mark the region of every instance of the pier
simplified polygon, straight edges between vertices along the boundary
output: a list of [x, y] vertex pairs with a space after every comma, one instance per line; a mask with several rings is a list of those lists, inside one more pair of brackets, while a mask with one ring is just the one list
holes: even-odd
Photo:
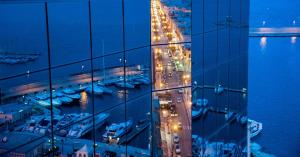
[[274, 28], [270, 28], [266, 27], [264, 28], [250, 28], [249, 31], [249, 36], [252, 37], [288, 37], [295, 36], [293, 37], [300, 36], [300, 28], [298, 27], [290, 27]]
[[[1, 91], [1, 97], [3, 102], [7, 99], [14, 98], [46, 90], [49, 91], [49, 84], [46, 82], [33, 82], [35, 83], [30, 83], [25, 85], [21, 85], [13, 87], [7, 88], [9, 89], [2, 88]], [[53, 89], [63, 88], [64, 87], [70, 87], [79, 88], [81, 84], [82, 85], [86, 84], [91, 83], [91, 77], [90, 73], [77, 73], [79, 74], [74, 74], [69, 76], [69, 77], [61, 79], [58, 78], [53, 81], [55, 82], [52, 86]], [[94, 81], [105, 80], [109, 80], [111, 79], [115, 81], [114, 79], [118, 77], [124, 76], [123, 67], [113, 67], [111, 68], [107, 68], [105, 72], [106, 74], [107, 75], [103, 74], [104, 72], [100, 70], [96, 70], [96, 72], [94, 72]], [[126, 76], [137, 75], [139, 74], [143, 74], [148, 69], [139, 69], [140, 65], [136, 65], [138, 66], [133, 66], [127, 67], [126, 72]]]

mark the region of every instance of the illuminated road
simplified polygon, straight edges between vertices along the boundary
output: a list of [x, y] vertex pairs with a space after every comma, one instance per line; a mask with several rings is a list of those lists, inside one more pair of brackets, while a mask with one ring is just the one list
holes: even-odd
[[[182, 35], [179, 33], [175, 22], [171, 19], [163, 8], [161, 2], [158, 0], [152, 0], [152, 34], [153, 44], [160, 44], [160, 46], [155, 46], [153, 49], [154, 64], [153, 66], [155, 71], [154, 75], [155, 77], [154, 86], [155, 90], [183, 87], [190, 85], [190, 58], [184, 55], [187, 51], [182, 44], [168, 44], [171, 43], [177, 43], [183, 41]], [[167, 90], [170, 95], [168, 99], [174, 107], [178, 116], [171, 116], [171, 111], [169, 110], [161, 109], [160, 114], [160, 123], [162, 149], [165, 157], [175, 157], [178, 155], [186, 157], [191, 156], [191, 112], [190, 108], [191, 104], [191, 92], [190, 88]], [[174, 137], [175, 133], [179, 135], [179, 139], [180, 153], [176, 153]], [[161, 99], [165, 98], [159, 97]]]

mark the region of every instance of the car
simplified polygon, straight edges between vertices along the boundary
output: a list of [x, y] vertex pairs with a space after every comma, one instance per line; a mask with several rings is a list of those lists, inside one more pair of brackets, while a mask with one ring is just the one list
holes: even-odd
[[183, 127], [181, 122], [178, 122], [178, 128], [180, 129], [184, 128]]
[[177, 100], [178, 103], [181, 103], [182, 101], [180, 97], [178, 97]]
[[178, 92], [180, 94], [184, 93], [183, 92], [183, 89], [179, 89]]
[[174, 110], [170, 110], [171, 114], [171, 117], [177, 117], [178, 115], [178, 114], [175, 109]]
[[181, 152], [181, 150], [179, 144], [175, 144], [175, 150], [176, 154], [180, 154]]
[[180, 141], [179, 136], [177, 133], [174, 133], [173, 136], [173, 140], [175, 143], [179, 143], [179, 139]]

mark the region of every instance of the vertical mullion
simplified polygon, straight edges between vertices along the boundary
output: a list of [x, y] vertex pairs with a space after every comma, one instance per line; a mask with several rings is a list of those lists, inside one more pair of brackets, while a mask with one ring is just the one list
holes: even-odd
[[151, 72], [149, 72], [151, 75], [150, 84], [151, 88], [150, 95], [150, 127], [150, 135], [148, 136], [151, 136], [150, 145], [150, 156], [154, 156], [153, 147], [154, 132], [155, 132], [154, 128], [155, 128], [153, 124], [153, 114], [152, 116], [153, 110], [153, 76], [155, 76], [155, 74], [153, 72], [153, 63], [152, 48], [152, 4], [152, 0], [149, 0], [150, 5], [150, 15], [149, 22], [150, 28], [149, 26], [150, 37], [149, 35], [150, 40], [149, 43], [150, 47], [149, 51], [150, 61], [150, 68]]
[[49, 84], [50, 98], [50, 102], [51, 126], [51, 144], [52, 154], [54, 157], [54, 140], [53, 123], [53, 111], [52, 94], [52, 83], [51, 66], [51, 55], [50, 40], [49, 25], [48, 8], [48, 2], [45, 2], [45, 15], [46, 29], [47, 43], [47, 47], [48, 63], [48, 74]]
[[92, 26], [91, 9], [91, 0], [88, 0], [88, 6], [89, 22], [89, 32], [90, 48], [90, 55], [91, 59], [90, 63], [91, 73], [92, 92], [92, 110], [93, 127], [92, 131], [93, 145], [93, 151], [94, 157], [96, 154], [96, 148], [95, 131], [96, 131], [95, 126], [95, 112], [94, 95], [94, 76], [93, 59], [93, 41], [92, 30]]
[[[126, 54], [125, 56], [126, 51], [126, 47], [125, 43], [126, 45], [125, 37], [126, 39], [125, 34], [126, 36], [125, 31], [125, 0], [122, 0], [122, 47], [123, 51], [122, 49], [123, 55], [123, 82], [125, 87], [126, 81]], [[126, 100], [127, 94], [127, 89], [125, 88], [123, 88], [124, 92], [124, 110], [125, 114], [124, 117], [126, 122], [127, 120], [127, 107], [126, 103], [127, 99]], [[125, 151], [127, 157], [127, 143], [125, 147], [126, 148]], [[125, 138], [127, 142], [127, 134], [125, 134]], [[126, 129], [128, 129], [127, 127]]]

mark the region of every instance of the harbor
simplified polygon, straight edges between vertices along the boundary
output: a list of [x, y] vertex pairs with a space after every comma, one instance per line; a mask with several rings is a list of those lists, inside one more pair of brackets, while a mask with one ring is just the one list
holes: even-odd
[[[43, 149], [48, 150], [51, 146], [52, 135], [56, 141], [64, 141], [63, 148], [58, 142], [54, 142], [55, 150], [49, 150], [50, 152], [54, 151], [58, 154], [66, 155], [71, 154], [76, 155], [77, 151], [85, 151], [91, 154], [90, 149], [93, 144], [94, 137], [98, 145], [97, 152], [100, 154], [105, 154], [107, 150], [120, 156], [126, 152], [134, 154], [137, 156], [149, 156], [150, 128], [149, 118], [151, 97], [149, 94], [150, 86], [149, 71], [145, 68], [141, 70], [140, 65], [132, 67], [128, 67], [126, 76], [122, 73], [119, 67], [107, 69], [104, 77], [102, 70], [95, 72], [95, 78], [93, 84], [88, 81], [89, 73], [74, 74], [66, 79], [58, 79], [50, 92], [48, 85], [38, 81], [38, 85], [31, 88], [23, 88], [27, 84], [20, 86], [12, 87], [7, 90], [2, 88], [2, 101], [0, 117], [1, 121], [1, 135], [6, 138], [23, 133], [22, 138], [30, 137], [32, 133], [39, 138], [44, 139]], [[112, 123], [118, 125], [127, 120], [132, 118], [130, 131], [120, 130], [122, 133], [116, 137], [120, 141], [116, 143], [112, 141], [105, 141], [102, 137]], [[135, 108], [142, 108], [144, 112], [136, 113], [130, 111]], [[7, 148], [4, 143], [1, 148], [9, 152], [15, 152]], [[73, 150], [74, 145], [82, 147]], [[16, 145], [16, 148], [21, 147], [25, 143], [20, 143], [20, 146]], [[142, 142], [137, 139], [149, 139]], [[91, 100], [93, 96], [94, 104]], [[125, 101], [125, 97], [130, 101]], [[43, 151], [44, 154], [49, 151]], [[123, 116], [119, 114], [123, 112]], [[68, 145], [73, 147], [68, 148]], [[149, 108], [149, 110], [144, 109]]]

